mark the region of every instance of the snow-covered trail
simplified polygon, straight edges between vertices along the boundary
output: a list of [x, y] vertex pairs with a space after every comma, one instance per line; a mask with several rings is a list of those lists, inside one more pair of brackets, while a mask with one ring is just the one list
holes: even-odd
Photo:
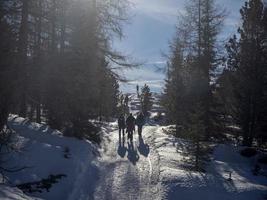
[[139, 138], [136, 132], [134, 135], [134, 139], [132, 143], [127, 138], [125, 134], [125, 138], [119, 136], [118, 130], [113, 131], [104, 139], [100, 164], [100, 177], [97, 187], [96, 185], [95, 198], [97, 200], [105, 200], [103, 199], [113, 200], [117, 199], [122, 200], [126, 199], [129, 200], [133, 199], [138, 200], [150, 199], [157, 200], [164, 199], [164, 189], [159, 180], [159, 156], [156, 150], [154, 150], [150, 138], [151, 134], [156, 131], [157, 127], [155, 126], [145, 126], [143, 132], [143, 137]]

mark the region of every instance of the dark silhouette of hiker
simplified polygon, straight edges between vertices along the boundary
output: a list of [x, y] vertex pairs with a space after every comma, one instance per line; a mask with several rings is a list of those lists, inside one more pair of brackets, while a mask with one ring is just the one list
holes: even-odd
[[138, 98], [140, 96], [139, 93], [139, 85], [137, 84], [136, 86], [137, 94]]
[[123, 133], [123, 137], [125, 133], [126, 132], [124, 132], [126, 127], [124, 115], [122, 113], [118, 119], [119, 134], [119, 137], [121, 137], [121, 131]]
[[126, 120], [126, 123], [127, 127], [126, 131], [128, 134], [128, 139], [133, 140], [133, 134], [135, 127], [135, 119], [132, 114], [131, 112], [130, 114]]
[[129, 98], [127, 94], [124, 99], [124, 102], [125, 106], [129, 107], [128, 106]]
[[140, 158], [138, 153], [137, 152], [137, 151], [134, 146], [133, 141], [129, 141], [131, 142], [128, 142], [128, 153], [127, 157], [130, 162], [134, 165], [136, 165], [137, 161], [138, 163], [139, 158]]
[[145, 118], [143, 113], [141, 112], [140, 112], [137, 117], [136, 120], [136, 124], [138, 127], [138, 135], [141, 136], [142, 134], [142, 128], [145, 123]]
[[139, 138], [139, 144], [137, 148], [138, 148], [139, 153], [145, 156], [146, 157], [147, 157], [150, 151], [149, 145], [145, 143], [141, 135]]
[[125, 146], [125, 138], [123, 134], [123, 138], [119, 137], [119, 144], [117, 152], [118, 152], [118, 155], [123, 158], [125, 156], [127, 149]]

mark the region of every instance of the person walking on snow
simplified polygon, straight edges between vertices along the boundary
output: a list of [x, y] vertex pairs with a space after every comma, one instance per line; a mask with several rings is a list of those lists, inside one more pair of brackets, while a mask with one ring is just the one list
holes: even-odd
[[133, 132], [135, 128], [135, 119], [132, 114], [131, 112], [130, 115], [127, 117], [126, 122], [127, 127], [126, 131], [128, 134], [128, 140], [129, 138], [132, 142], [133, 138]]
[[141, 136], [142, 136], [142, 128], [145, 123], [145, 118], [143, 113], [141, 112], [140, 112], [137, 117], [136, 120], [136, 124], [138, 127], [138, 135]]
[[126, 124], [125, 123], [125, 119], [123, 114], [122, 113], [118, 119], [119, 134], [120, 138], [121, 136], [121, 131], [123, 135], [123, 138], [125, 133], [126, 132], [124, 132]]

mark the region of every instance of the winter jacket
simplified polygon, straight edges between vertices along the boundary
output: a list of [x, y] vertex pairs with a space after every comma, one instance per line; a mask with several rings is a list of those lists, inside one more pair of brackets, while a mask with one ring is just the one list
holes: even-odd
[[119, 128], [120, 128], [124, 129], [126, 125], [125, 123], [125, 119], [122, 115], [120, 118], [119, 116], [118, 123]]
[[131, 114], [126, 120], [127, 129], [130, 130], [134, 130], [135, 123], [135, 119]]
[[143, 114], [139, 114], [136, 119], [136, 125], [139, 126], [143, 126], [145, 123], [145, 118]]

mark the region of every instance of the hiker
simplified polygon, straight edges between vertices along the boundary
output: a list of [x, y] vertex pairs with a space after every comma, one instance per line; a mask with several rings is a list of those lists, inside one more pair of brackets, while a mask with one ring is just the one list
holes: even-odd
[[136, 86], [137, 94], [138, 98], [140, 96], [139, 93], [139, 85], [137, 84]]
[[122, 133], [124, 138], [125, 131], [124, 133], [125, 127], [125, 119], [123, 114], [122, 113], [118, 119], [119, 134], [119, 137], [121, 137], [121, 131]]
[[128, 139], [133, 140], [133, 134], [135, 127], [135, 119], [132, 114], [131, 112], [130, 114], [126, 120], [126, 123], [127, 127], [126, 131], [128, 134]]
[[127, 94], [124, 99], [124, 103], [126, 107], [127, 106], [128, 108], [129, 98]]
[[142, 134], [142, 128], [145, 123], [145, 118], [143, 113], [141, 112], [140, 112], [137, 117], [136, 120], [136, 124], [138, 127], [138, 135], [141, 136]]

